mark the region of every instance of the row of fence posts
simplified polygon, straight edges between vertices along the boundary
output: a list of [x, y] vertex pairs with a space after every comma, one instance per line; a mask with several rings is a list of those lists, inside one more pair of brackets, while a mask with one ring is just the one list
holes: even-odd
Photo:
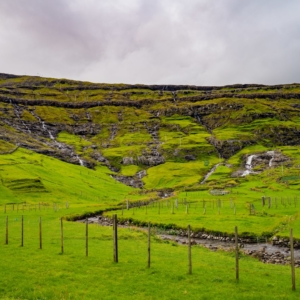
[[[113, 216], [113, 260], [116, 264], [119, 261], [118, 256], [118, 233], [117, 216], [115, 213]], [[290, 229], [290, 244], [291, 264], [292, 286], [292, 290], [296, 290], [295, 279], [295, 275], [294, 252], [293, 229]], [[235, 226], [235, 262], [236, 280], [239, 281], [239, 256], [238, 233], [238, 228], [239, 227]], [[188, 274], [192, 274], [192, 261], [191, 232], [191, 228], [189, 224], [187, 228], [188, 240]], [[150, 221], [148, 224], [148, 241], [147, 239], [148, 245], [147, 249], [148, 253], [148, 260], [147, 265], [150, 269], [151, 259], [151, 232]], [[63, 221], [63, 217], [60, 220], [61, 244], [61, 253], [64, 254], [64, 240]], [[25, 246], [24, 245], [24, 217], [22, 214], [21, 221], [21, 247]], [[42, 219], [40, 216], [39, 221], [39, 244], [41, 250], [42, 248]], [[88, 217], [85, 221], [86, 227], [86, 232], [85, 236], [86, 240], [86, 256], [88, 256]], [[9, 238], [8, 234], [9, 230], [8, 216], [6, 216], [6, 229], [5, 244], [8, 245]]]
[[[178, 199], [176, 199], [171, 205], [171, 201], [167, 200], [166, 203], [166, 207], [171, 207], [171, 214], [174, 214], [175, 210], [173, 209], [178, 209]], [[206, 212], [207, 205], [209, 202], [214, 210], [215, 205], [215, 201], [211, 201], [203, 200], [199, 202], [199, 205], [202, 201], [203, 211], [204, 216]], [[157, 207], [158, 209], [158, 214], [162, 213], [161, 212], [161, 208], [165, 207], [164, 206], [163, 202], [157, 201], [158, 202], [153, 201], [152, 203], [152, 207]], [[191, 203], [186, 201], [184, 202], [182, 201], [181, 205], [185, 206], [185, 214], [189, 214]], [[129, 201], [127, 200], [126, 204], [126, 208], [127, 210], [132, 209], [132, 215], [136, 214], [135, 213], [135, 208], [140, 208], [140, 206], [133, 206], [129, 207]], [[222, 204], [220, 199], [216, 201], [216, 206], [218, 209], [218, 213], [220, 216]], [[235, 216], [237, 211], [236, 207], [236, 204], [231, 201], [233, 200], [230, 200], [230, 208], [234, 210], [234, 214]], [[149, 205], [150, 207], [150, 202], [143, 206], [145, 206], [145, 214], [147, 214], [148, 208]], [[121, 210], [121, 214], [124, 215], [124, 205], [122, 205]], [[197, 202], [195, 205], [195, 210], [197, 207]], [[254, 206], [252, 204], [253, 208], [252, 208], [254, 211]]]
[[[274, 196], [273, 201], [275, 204], [276, 209], [278, 205], [278, 199], [280, 199], [280, 204], [286, 207], [287, 204], [292, 205], [292, 197], [286, 197], [286, 202], [284, 198], [285, 197], [281, 197], [277, 199], [277, 197], [275, 197]], [[268, 204], [268, 208], [271, 208], [272, 206], [272, 198], [270, 197], [262, 196], [262, 207], [263, 207], [267, 204]], [[298, 197], [296, 196], [294, 196], [294, 206], [297, 207], [298, 201]]]
[[[25, 204], [27, 203], [16, 204], [14, 203], [10, 204], [11, 208], [12, 211], [16, 210], [18, 212], [19, 210], [22, 210], [24, 213], [25, 208], [28, 208], [29, 212], [32, 208], [32, 210], [42, 210], [43, 206], [46, 209], [50, 209], [50, 204], [46, 203], [47, 204], [38, 202], [40, 203], [36, 204]], [[58, 207], [60, 206], [56, 203], [53, 203], [53, 210], [56, 211], [57, 211], [64, 206]], [[6, 215], [7, 211], [7, 207], [9, 207], [9, 204], [4, 204], [3, 207], [3, 211]], [[70, 206], [68, 202], [66, 202], [65, 205], [66, 209], [69, 209]], [[19, 205], [21, 205], [21, 209], [19, 207]]]
[[[218, 213], [220, 216], [221, 212], [221, 207], [225, 204], [219, 199], [215, 201], [210, 201], [202, 200], [203, 212], [204, 216], [206, 213], [206, 206], [207, 202], [211, 204], [213, 209], [214, 209], [215, 203], [216, 201], [216, 206], [218, 209]], [[272, 204], [272, 198], [263, 196], [262, 199], [262, 206], [264, 207], [266, 203], [267, 200], [268, 202], [268, 208], [271, 208]], [[152, 201], [152, 207], [155, 207], [155, 202], [158, 209], [158, 213], [159, 215], [161, 211], [161, 207], [164, 207], [163, 202], [162, 203], [158, 201], [157, 202]], [[185, 205], [185, 213], [189, 215], [189, 211], [191, 203], [187, 202], [185, 198], [183, 203], [183, 200], [181, 205]], [[256, 210], [254, 204], [250, 203], [249, 206], [249, 215], [254, 215], [256, 214]], [[176, 199], [174, 204], [174, 201], [171, 205], [170, 203], [171, 209], [171, 214], [174, 214], [174, 208], [175, 206], [177, 210], [178, 208], [178, 199]], [[236, 215], [236, 204], [232, 202], [232, 199], [230, 199], [230, 208], [234, 210], [234, 215]], [[294, 200], [295, 208], [297, 205], [297, 201], [299, 200], [295, 197], [294, 196]], [[132, 206], [132, 215], [136, 214], [135, 213], [135, 206]], [[149, 203], [145, 205], [146, 215], [147, 211]], [[122, 216], [124, 213], [124, 205], [122, 205]], [[129, 210], [129, 203], [127, 199], [127, 210]], [[167, 199], [166, 203], [166, 207], [168, 207], [169, 202]], [[277, 198], [275, 198], [275, 203], [277, 209]], [[281, 203], [285, 206], [287, 205], [283, 202]], [[195, 205], [195, 210], [197, 207], [197, 202]], [[284, 201], [282, 197], [281, 196], [281, 201]], [[136, 207], [140, 208], [140, 205]], [[288, 203], [291, 205], [291, 202]]]

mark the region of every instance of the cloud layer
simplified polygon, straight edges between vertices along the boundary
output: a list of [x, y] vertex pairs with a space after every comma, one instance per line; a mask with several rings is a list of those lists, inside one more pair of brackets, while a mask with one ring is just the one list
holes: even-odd
[[54, 0], [50, 1], [34, 0], [11, 0], [0, 2], [0, 72], [70, 78], [98, 82], [125, 83], [219, 85], [238, 83], [259, 83], [270, 84], [300, 82], [300, 19], [298, 14], [300, 10], [300, 1], [296, 0], [283, 1], [279, 0], [185, 0], [100, 0]]

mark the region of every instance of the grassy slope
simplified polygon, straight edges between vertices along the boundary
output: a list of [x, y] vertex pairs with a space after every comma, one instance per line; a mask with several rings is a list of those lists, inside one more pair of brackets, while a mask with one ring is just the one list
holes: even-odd
[[[135, 190], [116, 181], [108, 175], [112, 173], [105, 166], [98, 166], [94, 171], [83, 167], [66, 163], [48, 156], [37, 154], [31, 151], [20, 148], [13, 153], [0, 156], [1, 182], [0, 187], [2, 196], [4, 195], [2, 203], [19, 203], [26, 202], [30, 204], [35, 204], [39, 202], [45, 202], [50, 203], [54, 202], [61, 203], [69, 202], [73, 204], [81, 204], [84, 206], [91, 204], [100, 208], [106, 208], [117, 204], [127, 198], [140, 200], [141, 196], [137, 194]], [[37, 184], [42, 191], [35, 191]], [[18, 185], [13, 187], [14, 182]], [[21, 185], [22, 181], [25, 184]]]

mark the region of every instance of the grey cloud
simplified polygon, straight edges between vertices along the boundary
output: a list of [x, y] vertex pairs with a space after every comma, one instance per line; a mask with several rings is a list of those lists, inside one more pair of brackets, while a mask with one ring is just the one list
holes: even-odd
[[300, 62], [298, 58], [300, 47], [300, 19], [297, 14], [300, 10], [300, 2], [296, 0], [284, 1], [272, 0], [189, 0], [185, 1], [173, 0], [103, 0], [99, 1], [59, 0], [46, 1], [36, 0], [12, 0], [0, 2], [0, 50], [1, 72], [63, 77], [100, 82], [111, 82], [216, 85], [238, 83], [262, 83], [269, 84], [295, 82], [300, 81]]

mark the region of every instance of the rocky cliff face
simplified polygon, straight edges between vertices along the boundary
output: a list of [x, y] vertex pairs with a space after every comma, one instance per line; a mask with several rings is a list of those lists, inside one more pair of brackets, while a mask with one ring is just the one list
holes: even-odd
[[135, 187], [143, 187], [143, 178], [147, 173], [147, 169], [169, 162], [189, 162], [206, 160], [211, 156], [228, 159], [244, 148], [258, 143], [268, 147], [279, 145], [300, 145], [300, 125], [298, 121], [300, 110], [300, 100], [299, 85], [236, 85], [220, 87], [176, 85], [127, 85], [97, 84], [61, 79], [54, 79], [0, 74], [0, 140], [73, 163], [92, 168], [99, 164], [105, 165], [115, 172], [114, 177], [118, 180]]

